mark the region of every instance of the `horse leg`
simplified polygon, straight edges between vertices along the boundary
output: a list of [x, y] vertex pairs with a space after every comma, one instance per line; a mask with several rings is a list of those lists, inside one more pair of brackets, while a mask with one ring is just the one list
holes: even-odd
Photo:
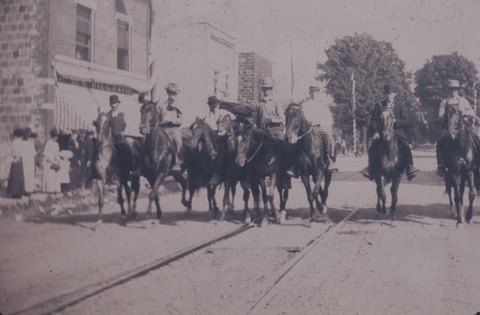
[[301, 175], [301, 179], [304, 185], [306, 191], [307, 197], [307, 199], [309, 203], [310, 208], [310, 212], [311, 220], [315, 219], [314, 218], [314, 212], [315, 210], [313, 204], [313, 199], [312, 194], [309, 177], [308, 175]]
[[181, 203], [187, 208], [187, 212], [191, 212], [192, 205], [191, 202], [193, 198], [194, 192], [191, 188], [189, 191], [190, 195], [188, 200], [186, 199], [186, 195], [187, 187], [190, 187], [189, 182], [181, 173], [175, 172], [172, 175], [176, 181], [180, 184], [182, 192], [182, 196]]
[[261, 215], [260, 210], [260, 205], [259, 207], [260, 199], [260, 189], [258, 183], [255, 183], [253, 184], [251, 189], [254, 203], [254, 209], [258, 217], [259, 216]]
[[322, 189], [321, 184], [323, 178], [323, 174], [320, 170], [316, 170], [316, 172], [312, 175], [312, 179], [314, 183], [314, 186], [312, 194], [312, 198], [314, 199], [315, 203], [315, 207], [318, 212], [314, 212], [315, 221], [318, 222], [320, 219], [320, 215], [326, 213], [326, 206], [322, 203], [321, 198], [321, 196], [323, 193]]
[[473, 216], [473, 203], [475, 199], [476, 196], [474, 182], [474, 176], [473, 172], [470, 172], [468, 175], [469, 196], [469, 205], [465, 219], [466, 221], [466, 223], [470, 223], [471, 220]]
[[329, 192], [329, 188], [332, 178], [332, 173], [330, 172], [326, 172], [326, 173], [324, 176], [324, 184], [323, 191], [321, 195], [321, 199], [322, 203], [324, 206], [324, 210], [323, 214], [326, 214], [328, 210], [326, 203], [328, 198]]
[[452, 187], [450, 181], [446, 180], [446, 189], [448, 196], [449, 200], [450, 212], [451, 210], [450, 216], [451, 218], [455, 218], [456, 216], [456, 212], [454, 204], [452, 197]]
[[252, 221], [252, 219], [249, 207], [248, 208], [248, 203], [250, 194], [250, 190], [243, 185], [242, 186], [244, 192], [243, 195], [244, 207], [245, 219], [245, 223], [251, 223]]
[[[217, 185], [207, 185], [207, 192], [209, 203], [209, 210], [212, 211], [213, 215], [214, 218], [216, 219], [219, 213], [219, 209], [216, 202], [215, 195]], [[221, 218], [222, 221], [225, 218]]]
[[159, 201], [158, 190], [161, 184], [164, 180], [166, 176], [166, 174], [162, 172], [162, 173], [158, 174], [156, 179], [151, 181], [150, 184], [152, 188], [149, 194], [149, 206], [148, 204], [146, 219], [150, 219], [151, 213], [151, 209], [152, 201], [156, 201], [155, 202], [157, 213], [157, 218], [160, 222], [162, 215], [162, 213]]
[[394, 178], [391, 185], [391, 189], [390, 189], [392, 197], [391, 208], [391, 214], [392, 220], [395, 220], [396, 218], [396, 207], [398, 199], [398, 193], [399, 185], [401, 180], [401, 176], [397, 176], [399, 177]]
[[377, 198], [377, 205], [376, 214], [386, 214], [386, 196], [384, 188], [384, 178], [381, 176], [377, 176], [375, 179], [376, 184]]
[[126, 212], [124, 206], [124, 201], [122, 191], [122, 185], [124, 184], [123, 181], [122, 182], [118, 182], [116, 183], [117, 191], [117, 201], [120, 206], [121, 210], [122, 220], [125, 220], [126, 214]]
[[102, 221], [104, 202], [105, 184], [103, 180], [101, 179], [99, 179], [98, 181], [97, 179], [98, 197], [98, 209], [99, 207], [98, 217], [97, 221], [95, 225], [95, 229], [97, 229], [98, 226], [102, 224], [103, 221]]
[[234, 200], [236, 192], [236, 181], [233, 181], [231, 184], [230, 190], [231, 192], [231, 200], [229, 202], [229, 206], [228, 210], [233, 216], [234, 212], [234, 208], [235, 208], [234, 204]]
[[461, 200], [460, 185], [458, 176], [453, 176], [453, 180], [454, 184], [453, 188], [454, 194], [454, 201], [456, 209], [456, 212], [457, 224], [459, 224], [463, 223], [463, 216], [462, 218], [463, 210], [463, 206]]
[[130, 216], [135, 217], [136, 215], [136, 204], [138, 196], [140, 189], [140, 178], [139, 176], [135, 176], [132, 178], [131, 185], [131, 189], [132, 189], [134, 193], [132, 207], [132, 212]]
[[260, 186], [262, 195], [262, 200], [264, 205], [264, 209], [263, 214], [260, 225], [262, 227], [266, 227], [264, 226], [268, 225], [268, 219], [270, 215], [269, 207], [268, 202], [267, 188], [264, 180], [261, 180]]

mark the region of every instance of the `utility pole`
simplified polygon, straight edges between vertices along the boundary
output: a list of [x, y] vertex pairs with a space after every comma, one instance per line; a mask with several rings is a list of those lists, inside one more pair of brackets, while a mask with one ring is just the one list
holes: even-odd
[[356, 132], [356, 114], [355, 116], [356, 106], [355, 89], [356, 83], [354, 77], [354, 72], [352, 71], [350, 79], [351, 80], [352, 92], [352, 107], [353, 127], [353, 144], [354, 152], [356, 155], [357, 150], [356, 137], [357, 139]]

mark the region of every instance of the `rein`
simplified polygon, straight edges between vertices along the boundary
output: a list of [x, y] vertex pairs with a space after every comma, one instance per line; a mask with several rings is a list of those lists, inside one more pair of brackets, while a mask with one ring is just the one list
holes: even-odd
[[302, 134], [304, 135], [298, 136], [297, 141], [299, 140], [308, 134], [311, 133], [312, 129], [313, 131], [313, 126], [312, 124], [310, 128], [306, 133]]
[[262, 131], [262, 139], [260, 144], [257, 149], [251, 157], [246, 160], [247, 163], [251, 162], [251, 161], [256, 155], [259, 151], [263, 144], [264, 140], [265, 132], [266, 132], [266, 128], [265, 125], [262, 129], [263, 133]]

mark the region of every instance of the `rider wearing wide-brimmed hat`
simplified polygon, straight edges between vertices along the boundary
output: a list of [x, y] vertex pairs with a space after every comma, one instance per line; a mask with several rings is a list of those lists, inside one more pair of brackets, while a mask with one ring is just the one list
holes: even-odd
[[305, 118], [315, 126], [319, 126], [315, 131], [320, 134], [326, 146], [327, 153], [326, 155], [328, 162], [326, 170], [332, 172], [339, 171], [335, 165], [335, 143], [332, 136], [334, 120], [330, 110], [327, 105], [322, 103], [319, 98], [320, 86], [316, 81], [310, 84], [309, 89], [309, 98], [302, 103], [302, 108]]
[[[442, 100], [440, 104], [438, 115], [439, 119], [444, 119], [444, 128], [446, 124], [445, 110], [447, 106], [453, 106], [458, 108], [463, 115], [468, 117], [472, 117], [476, 120], [478, 120], [475, 111], [470, 104], [470, 102], [465, 98], [460, 96], [459, 92], [461, 88], [460, 84], [458, 80], [448, 80], [448, 87], [450, 96]], [[446, 133], [445, 133], [438, 139], [436, 148], [437, 162], [437, 174], [442, 177], [446, 174], [446, 170], [444, 166], [444, 153], [445, 149], [448, 139]], [[478, 138], [475, 138], [475, 139], [478, 144]]]
[[259, 104], [256, 110], [255, 117], [256, 117], [255, 121], [258, 128], [266, 128], [272, 136], [280, 140], [285, 140], [284, 129], [285, 116], [283, 108], [274, 100], [273, 94], [273, 90], [274, 86], [273, 81], [270, 77], [265, 77], [260, 85], [261, 89], [262, 89], [263, 99]]
[[181, 165], [183, 161], [181, 154], [180, 155], [183, 143], [182, 136], [182, 132], [180, 128], [183, 121], [183, 114], [176, 99], [180, 90], [175, 83], [169, 83], [165, 89], [167, 93], [168, 98], [163, 107], [161, 107], [162, 115], [162, 125], [167, 133], [171, 136], [176, 148], [176, 164], [172, 167], [172, 171], [181, 171]]
[[[399, 150], [405, 161], [406, 165], [406, 172], [408, 180], [412, 180], [417, 175], [419, 171], [413, 164], [413, 157], [404, 129], [409, 126], [409, 117], [406, 109], [404, 105], [395, 101], [397, 89], [393, 86], [389, 84], [384, 86], [384, 93], [386, 98], [381, 101], [376, 103], [372, 112], [370, 123], [370, 127], [373, 140], [379, 139], [380, 135], [381, 121], [383, 118], [383, 112], [392, 110], [395, 118], [393, 127], [394, 131], [394, 137], [397, 142]], [[361, 171], [364, 176], [372, 180], [371, 163], [372, 162], [370, 149], [369, 151], [369, 166]]]

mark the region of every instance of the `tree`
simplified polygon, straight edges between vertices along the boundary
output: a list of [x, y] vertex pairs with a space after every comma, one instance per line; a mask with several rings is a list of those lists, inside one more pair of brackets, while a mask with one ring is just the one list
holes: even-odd
[[438, 114], [438, 109], [442, 99], [448, 97], [448, 80], [458, 80], [463, 87], [463, 94], [473, 105], [475, 96], [474, 90], [480, 89], [476, 85], [478, 72], [474, 63], [456, 52], [452, 53], [454, 54], [433, 56], [431, 60], [427, 60], [423, 67], [415, 72], [415, 81], [416, 83], [415, 94], [419, 99], [421, 104], [420, 109], [424, 114], [429, 126], [429, 139], [433, 142], [438, 138], [441, 125], [437, 118]]
[[[390, 43], [376, 40], [368, 34], [356, 34], [352, 36], [347, 36], [341, 39], [336, 39], [334, 44], [325, 51], [328, 59], [324, 64], [317, 64], [318, 68], [324, 72], [318, 79], [326, 82], [326, 90], [333, 98], [336, 105], [340, 108], [333, 113], [337, 126], [351, 126], [353, 121], [351, 97], [351, 75], [353, 71], [356, 84], [356, 109], [355, 114], [357, 127], [359, 131], [360, 139], [366, 146], [367, 130], [370, 119], [370, 113], [375, 103], [383, 98], [383, 88], [385, 84], [393, 84], [397, 89], [397, 100], [404, 103], [408, 107], [416, 107], [416, 102], [408, 82], [409, 77], [405, 70], [405, 63], [400, 59]], [[351, 137], [352, 129], [343, 131]]]

